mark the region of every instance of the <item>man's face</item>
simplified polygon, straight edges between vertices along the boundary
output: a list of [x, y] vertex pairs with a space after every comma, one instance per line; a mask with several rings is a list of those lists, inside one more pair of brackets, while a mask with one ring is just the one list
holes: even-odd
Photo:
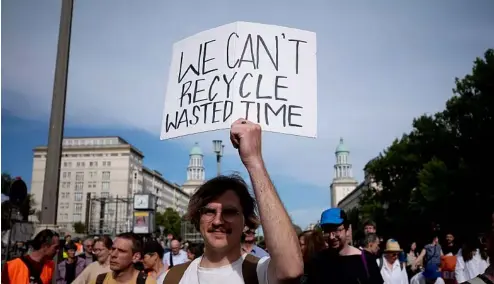
[[110, 269], [115, 272], [118, 272], [126, 269], [130, 266], [136, 261], [140, 259], [139, 253], [133, 253], [132, 248], [132, 241], [127, 239], [117, 238], [113, 244], [112, 249], [110, 256]]
[[364, 228], [364, 232], [367, 234], [372, 233], [376, 233], [376, 230], [374, 226], [372, 225], [366, 225]]
[[388, 263], [393, 263], [397, 260], [399, 256], [399, 252], [387, 252], [384, 254], [385, 258], [390, 262]]
[[159, 255], [155, 252], [156, 253], [149, 253], [144, 255], [143, 260], [143, 265], [145, 269], [149, 269], [153, 268], [156, 263], [162, 260], [157, 256]]
[[373, 253], [373, 254], [377, 254], [379, 251], [379, 246], [380, 242], [381, 241], [377, 240], [374, 242], [369, 244], [369, 251]]
[[104, 246], [103, 242], [99, 241], [94, 244], [93, 252], [96, 257], [98, 262], [102, 263], [106, 262], [107, 259], [110, 253], [110, 250]]
[[214, 200], [201, 209], [200, 226], [200, 231], [206, 243], [211, 249], [219, 251], [226, 251], [234, 246], [239, 245], [244, 227], [244, 219], [242, 213], [242, 208], [238, 197], [233, 191], [229, 190]]
[[177, 255], [179, 253], [180, 249], [180, 242], [177, 240], [173, 240], [171, 243], [171, 250], [174, 255]]
[[60, 243], [59, 237], [56, 236], [52, 238], [52, 240], [51, 245], [45, 246], [44, 248], [44, 252], [46, 259], [53, 259], [57, 253], [59, 249], [59, 241]]
[[347, 242], [347, 231], [344, 226], [343, 223], [342, 225], [336, 226], [332, 225], [323, 227], [324, 235], [324, 236], [328, 243], [328, 247], [332, 249], [341, 249]]
[[245, 242], [255, 242], [255, 230], [250, 228], [246, 228], [246, 230], [244, 232], [245, 238]]
[[84, 251], [87, 253], [92, 253], [94, 245], [94, 241], [91, 239], [87, 239], [89, 240], [85, 240], [83, 244], [84, 248]]
[[448, 244], [452, 244], [454, 240], [454, 236], [451, 234], [447, 234], [446, 236], [446, 240]]

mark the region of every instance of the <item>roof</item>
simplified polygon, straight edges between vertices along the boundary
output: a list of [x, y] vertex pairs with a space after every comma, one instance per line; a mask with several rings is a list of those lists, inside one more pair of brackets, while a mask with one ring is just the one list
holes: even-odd
[[340, 138], [340, 140], [339, 144], [336, 149], [335, 152], [336, 153], [341, 153], [346, 152], [344, 153], [349, 153], [349, 151], [347, 147], [344, 143], [344, 142], [343, 138]]
[[190, 155], [201, 155], [202, 157], [203, 153], [200, 147], [199, 146], [198, 142], [196, 142], [192, 149], [191, 148]]

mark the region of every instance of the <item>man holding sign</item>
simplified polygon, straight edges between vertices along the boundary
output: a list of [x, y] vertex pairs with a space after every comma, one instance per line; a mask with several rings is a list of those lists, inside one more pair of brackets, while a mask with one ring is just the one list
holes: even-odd
[[[298, 239], [288, 214], [281, 201], [265, 167], [261, 149], [261, 126], [243, 119], [239, 119], [232, 124], [230, 134], [231, 141], [234, 147], [238, 149], [241, 160], [248, 171], [257, 203], [250, 194], [246, 183], [239, 176], [220, 176], [212, 179], [202, 185], [190, 199], [187, 216], [200, 232], [204, 239], [205, 245], [205, 251], [204, 255], [188, 263], [176, 266], [169, 271], [165, 277], [165, 284], [214, 284], [218, 283], [239, 284], [275, 284], [287, 280], [296, 280], [303, 274], [303, 262]], [[255, 225], [259, 220], [256, 213], [256, 206], [259, 210], [260, 220], [262, 225], [266, 242], [270, 247], [270, 257], [264, 257], [260, 259], [250, 254], [242, 254], [241, 245], [241, 237], [245, 226]]]

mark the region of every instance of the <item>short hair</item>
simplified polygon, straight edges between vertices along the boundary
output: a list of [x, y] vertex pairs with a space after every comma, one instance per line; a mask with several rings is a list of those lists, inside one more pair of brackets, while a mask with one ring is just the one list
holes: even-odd
[[101, 242], [107, 249], [111, 249], [113, 245], [113, 242], [111, 238], [107, 236], [101, 236], [97, 239], [95, 239], [94, 243]]
[[371, 227], [376, 228], [376, 224], [375, 222], [371, 220], [366, 220], [368, 221], [365, 221], [363, 226], [364, 228], [368, 226], [373, 226]]
[[59, 237], [59, 234], [49, 229], [45, 229], [45, 230], [40, 231], [34, 238], [31, 244], [34, 250], [38, 250], [42, 248], [44, 246], [51, 246], [53, 241], [54, 236], [55, 237]]
[[367, 247], [368, 245], [377, 241], [380, 241], [380, 239], [378, 235], [374, 233], [369, 233], [365, 235], [363, 242], [362, 242], [364, 247]]
[[247, 183], [237, 174], [227, 176], [221, 175], [209, 180], [197, 189], [190, 199], [186, 216], [187, 221], [188, 220], [194, 225], [197, 230], [199, 230], [200, 220], [201, 215], [200, 210], [212, 201], [225, 193], [226, 191], [231, 190], [238, 196], [242, 207], [242, 211], [245, 221], [245, 225], [249, 227], [255, 227], [260, 223], [257, 214], [257, 207], [255, 199], [249, 192]]
[[161, 259], [163, 259], [164, 253], [164, 249], [161, 245], [161, 244], [154, 240], [150, 240], [145, 243], [143, 249], [143, 254], [157, 253], [158, 257]]
[[190, 251], [193, 255], [194, 253], [195, 258], [197, 258], [203, 255], [204, 251], [204, 245], [200, 243], [195, 243], [197, 244], [192, 244], [188, 247], [188, 251]]
[[130, 240], [132, 243], [132, 252], [135, 253], [142, 253], [142, 241], [140, 237], [136, 234], [131, 232], [125, 232], [127, 233], [122, 233], [116, 236], [119, 238]]

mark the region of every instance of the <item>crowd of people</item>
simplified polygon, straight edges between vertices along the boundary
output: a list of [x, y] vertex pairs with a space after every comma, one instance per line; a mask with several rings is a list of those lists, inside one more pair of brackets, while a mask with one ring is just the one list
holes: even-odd
[[[230, 284], [325, 283], [371, 284], [432, 283], [445, 283], [444, 271], [450, 268], [453, 257], [455, 282], [494, 284], [494, 223], [480, 242], [467, 242], [459, 249], [452, 234], [446, 235], [447, 245], [440, 247], [438, 236], [431, 237], [431, 243], [426, 245], [419, 253], [414, 242], [404, 251], [398, 240], [393, 239], [383, 240], [377, 235], [375, 223], [368, 222], [365, 227], [365, 236], [359, 245], [352, 245], [350, 224], [344, 211], [338, 208], [331, 208], [321, 213], [320, 230], [310, 230], [297, 235], [287, 212], [269, 176], [262, 158], [260, 126], [240, 118], [232, 125], [230, 135], [233, 146], [238, 149], [239, 155], [249, 175], [254, 195], [250, 194], [248, 184], [239, 176], [218, 176], [206, 182], [191, 196], [186, 216], [203, 237], [204, 247], [193, 244], [183, 244], [176, 238], [164, 244], [152, 239], [145, 242], [135, 233], [122, 233], [113, 240], [106, 236], [85, 240], [83, 252], [77, 255], [77, 245], [65, 240], [63, 252], [67, 255], [56, 267], [52, 259], [59, 251], [60, 243], [58, 234], [49, 230], [42, 231], [33, 240], [31, 253], [7, 262], [2, 271], [2, 283], [39, 283], [48, 284], [54, 277], [59, 284], [81, 283], [100, 284], [129, 283], [152, 284], [209, 284], [226, 283]], [[260, 224], [263, 228], [265, 248], [256, 245], [255, 230]]]

